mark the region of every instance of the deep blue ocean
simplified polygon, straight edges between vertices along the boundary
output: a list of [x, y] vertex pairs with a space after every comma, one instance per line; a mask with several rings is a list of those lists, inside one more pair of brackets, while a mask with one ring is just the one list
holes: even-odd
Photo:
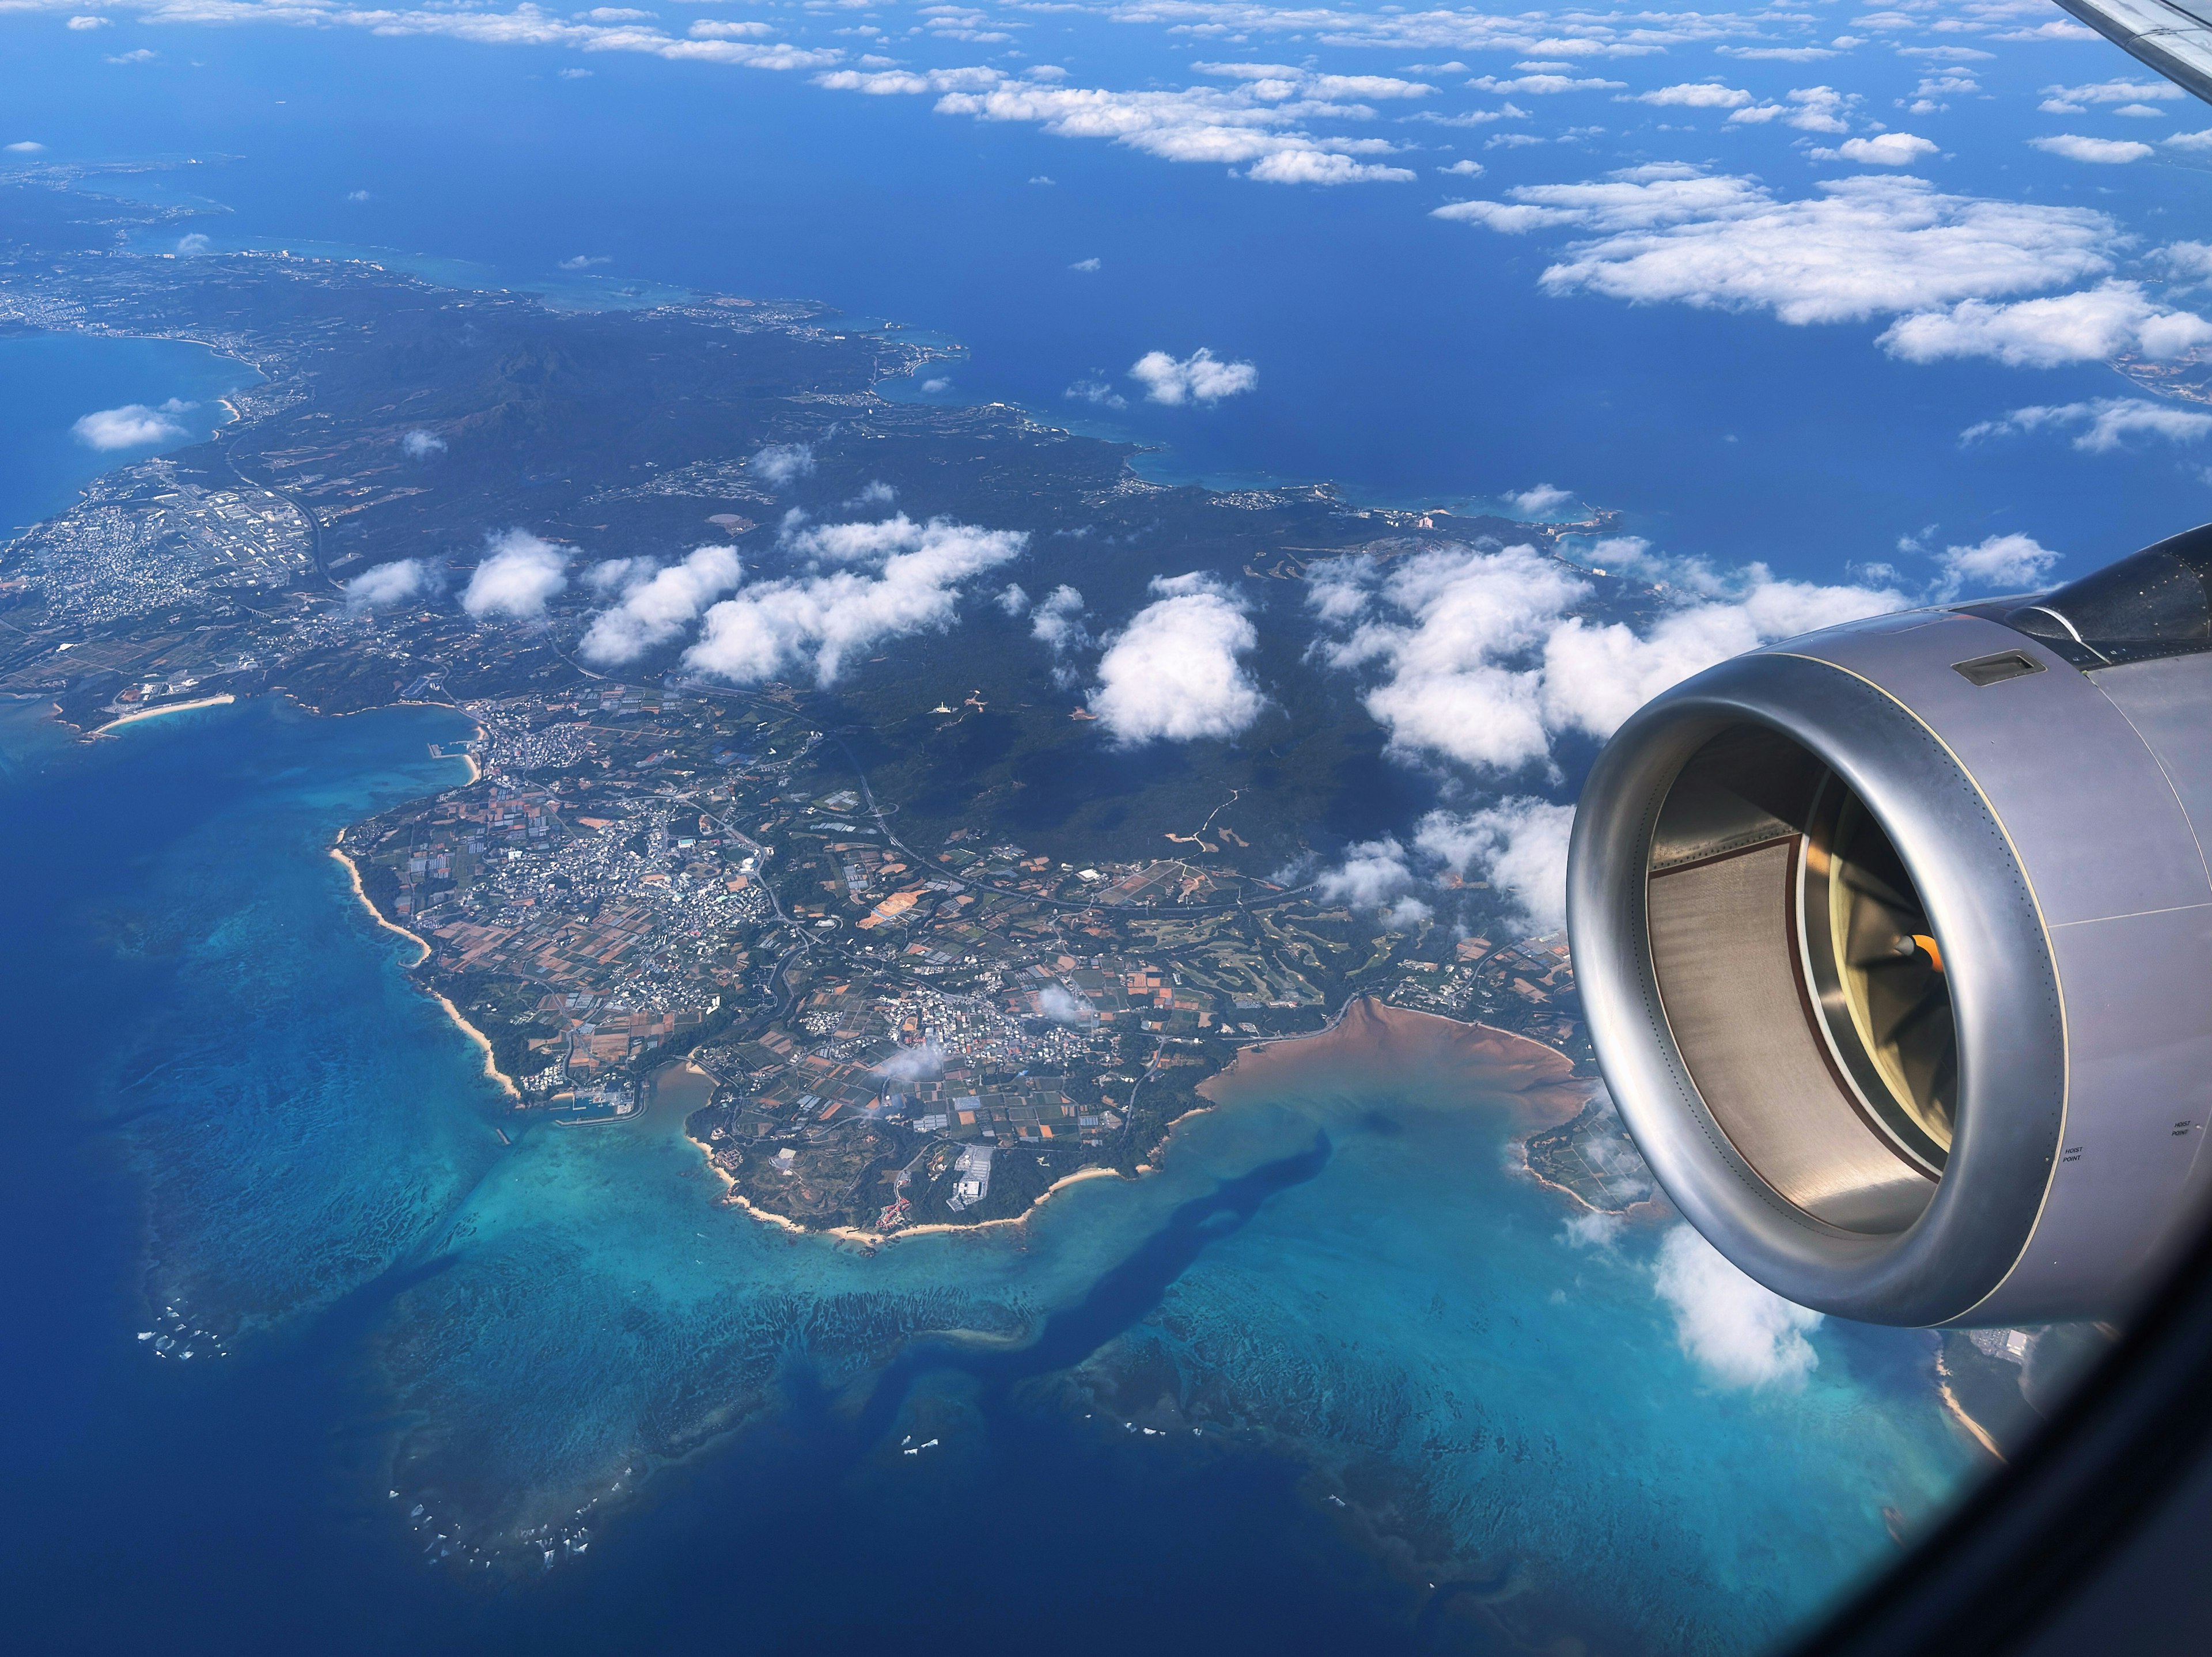
[[[370, 922], [325, 849], [343, 822], [457, 776], [428, 746], [459, 733], [457, 716], [412, 707], [326, 721], [266, 701], [162, 717], [82, 745], [19, 703], [5, 712], [0, 791], [0, 986], [17, 1033], [5, 1095], [11, 1153], [0, 1166], [1, 1316], [15, 1352], [0, 1417], [0, 1585], [21, 1648], [42, 1651], [586, 1651], [707, 1648], [1123, 1651], [1505, 1649], [1501, 1631], [1583, 1635], [1607, 1650], [1758, 1650], [1893, 1553], [1881, 1510], [1925, 1523], [1977, 1465], [1933, 1398], [1923, 1337], [1826, 1325], [1807, 1384], [1747, 1393], [1715, 1385], [1684, 1356], [1650, 1278], [1650, 1235], [1577, 1249], [1556, 1199], [1504, 1171], [1507, 1113], [1402, 1077], [1219, 1110], [1188, 1125], [1155, 1177], [1073, 1187], [1020, 1235], [918, 1238], [869, 1258], [725, 1210], [672, 1114], [605, 1130], [519, 1129], [468, 1043], [397, 969], [406, 945]], [[466, 1550], [492, 1533], [541, 1533], [556, 1568], [476, 1569]], [[1460, 1573], [1431, 1591], [1394, 1527], [1448, 1552]]]
[[[1686, 1355], [1653, 1279], [1654, 1230], [1579, 1247], [1559, 1200], [1509, 1172], [1507, 1112], [1389, 1073], [1198, 1118], [1144, 1182], [1091, 1181], [1058, 1195], [1022, 1234], [915, 1239], [869, 1258], [728, 1211], [667, 1113], [602, 1130], [519, 1129], [463, 1036], [410, 984], [326, 851], [343, 823], [458, 778], [428, 748], [461, 734], [459, 717], [416, 707], [325, 721], [267, 701], [164, 717], [78, 744], [22, 702], [0, 708], [0, 987], [15, 1036], [3, 1075], [0, 1298], [0, 1598], [20, 1648], [53, 1652], [911, 1651], [1496, 1651], [1571, 1637], [1604, 1653], [1763, 1650], [1896, 1554], [1889, 1525], [1925, 1526], [1984, 1466], [1937, 1405], [1924, 1336], [1823, 1324], [1802, 1386], [1726, 1387]], [[925, 99], [834, 97], [788, 76], [595, 53], [589, 79], [557, 79], [563, 55], [339, 32], [138, 27], [70, 33], [46, 16], [0, 20], [9, 132], [47, 147], [21, 164], [201, 157], [198, 167], [111, 177], [101, 186], [198, 206], [211, 244], [390, 250], [435, 281], [541, 288], [564, 303], [631, 304], [682, 286], [818, 298], [958, 339], [944, 398], [1005, 398], [1068, 420], [1067, 384], [1199, 344], [1261, 364], [1262, 392], [1211, 409], [1086, 410], [1162, 476], [1332, 478], [1368, 500], [1487, 500], [1546, 481], [1616, 509], [1670, 550], [1830, 580], [1933, 523], [1942, 542], [2024, 529], [2082, 567], [2203, 517], [2206, 485], [2185, 451], [1958, 444], [1959, 431], [2010, 407], [2120, 394], [2108, 370], [1900, 365], [1872, 348], [1874, 330], [1542, 295], [1544, 248], [1428, 219], [1441, 188], [1279, 190], [1095, 143], [933, 115]], [[198, 433], [247, 370], [185, 344], [41, 338], [0, 341], [0, 525], [35, 519], [107, 463], [69, 435], [81, 413], [178, 398]], [[2202, 234], [2206, 173], [2185, 164], [2025, 176], [2031, 88], [2118, 73], [2104, 48], [2065, 44], [1981, 71], [2007, 98], [1945, 164], [1954, 186], [2101, 204], [2150, 240]], [[1197, 46], [1082, 18], [1065, 60], [1096, 83], [1186, 80]], [[1483, 187], [1595, 176], [1660, 144], [1530, 148], [1490, 150]], [[1804, 139], [1768, 129], [1681, 139], [1682, 150], [1802, 187]], [[1811, 77], [1793, 65], [1730, 64], [1766, 96]]]
[[[1905, 364], [1875, 349], [1880, 322], [1793, 327], [1769, 317], [1545, 294], [1537, 285], [1561, 238], [1503, 236], [1427, 216], [1441, 201], [1670, 160], [1757, 174], [1787, 197], [1839, 171], [1807, 158], [1821, 136], [1624, 109], [1604, 94], [1528, 99], [1536, 135], [1594, 124], [1528, 148], [1486, 149], [1481, 133], [1376, 126], [1394, 140], [1453, 141], [1488, 170], [1471, 185], [1436, 175], [1444, 149], [1413, 155], [1419, 182], [1328, 190], [1272, 186], [1037, 129], [932, 113], [930, 98], [824, 93], [803, 74], [330, 30], [130, 26], [75, 35], [44, 15], [0, 20], [9, 131], [47, 146], [38, 163], [200, 157], [201, 167], [105, 185], [217, 210], [193, 225], [216, 246], [379, 247], [509, 285], [603, 294], [672, 285], [814, 299], [951, 335], [969, 349], [944, 396], [1000, 399], [1160, 446], [1144, 465], [1164, 478], [1336, 480], [1361, 498], [1412, 505], [1494, 498], [1547, 482], [1614, 510], [1671, 553], [1832, 580], [1935, 526], [1937, 544], [2022, 531], [2084, 569], [2209, 515], [2202, 456], [2154, 441], [2091, 455], [2053, 441], [1960, 446], [1960, 433], [2012, 409], [2130, 394], [2101, 364], [2025, 371], [1984, 361]], [[1945, 189], [2098, 208], [2136, 238], [2133, 250], [2212, 234], [2212, 173], [2190, 151], [2115, 168], [2038, 155], [2023, 141], [2069, 123], [2035, 112], [2039, 86], [2123, 77], [2129, 64], [2101, 41], [2002, 46], [1947, 115], [1911, 118], [1895, 109], [1950, 55], [1989, 56], [1943, 35], [1932, 60], [1878, 51], [1817, 64], [1744, 62], [1691, 46], [1608, 70], [1639, 86], [1717, 73], [1764, 97], [1831, 82], [1946, 147], [1919, 168]], [[1215, 55], [1298, 63], [1320, 42], [1256, 34], [1243, 45], [1073, 13], [1037, 15], [1019, 45], [1086, 87], [1184, 86]], [[1259, 365], [1261, 390], [1212, 408], [1097, 410], [1063, 395], [1078, 380], [1118, 378], [1143, 352], [1203, 347]], [[2152, 138], [2189, 124], [2187, 106], [2163, 106], [2158, 124], [2112, 119], [2106, 105], [2073, 128]], [[1000, 48], [921, 38], [895, 48], [919, 65], [980, 63]], [[1329, 52], [1330, 70], [1398, 75], [1438, 52]], [[159, 56], [136, 65], [107, 62], [125, 44]], [[1468, 68], [1512, 73], [1495, 53]]]

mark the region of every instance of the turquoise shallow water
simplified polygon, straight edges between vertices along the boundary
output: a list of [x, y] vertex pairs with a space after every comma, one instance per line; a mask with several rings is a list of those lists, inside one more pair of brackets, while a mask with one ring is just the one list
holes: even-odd
[[[794, 1502], [811, 1514], [757, 1547], [794, 1546], [831, 1597], [863, 1594], [907, 1542], [854, 1561], [836, 1538], [919, 1504], [926, 1527], [975, 1499], [993, 1557], [1011, 1559], [1053, 1524], [1112, 1533], [1115, 1569], [1173, 1573], [1191, 1546], [1172, 1527], [1238, 1508], [1242, 1555], [1207, 1579], [1252, 1632], [1246, 1587], [1309, 1547], [1328, 1563], [1270, 1599], [1281, 1616], [1309, 1589], [1377, 1642], [1411, 1639], [1424, 1585], [1380, 1586], [1330, 1528], [1419, 1532], [1501, 1622], [1455, 1618], [1456, 1636], [1573, 1632], [1613, 1650], [1751, 1651], [1787, 1630], [1891, 1551], [1882, 1508], [1924, 1521], [1972, 1469], [1929, 1386], [1921, 1337], [1826, 1325], [1810, 1336], [1820, 1363], [1802, 1387], [1729, 1388], [1686, 1357], [1652, 1278], [1655, 1229], [1577, 1247], [1560, 1199], [1509, 1170], [1506, 1108], [1411, 1088], [1250, 1101], [1187, 1121], [1153, 1178], [1079, 1183], [1051, 1200], [1026, 1229], [918, 1238], [868, 1255], [727, 1210], [672, 1112], [610, 1126], [520, 1131], [472, 1047], [398, 970], [408, 946], [368, 920], [326, 847], [345, 821], [459, 779], [426, 744], [457, 735], [455, 715], [420, 708], [321, 721], [268, 701], [149, 720], [89, 748], [62, 742], [21, 704], [0, 717], [0, 858], [27, 872], [5, 888], [6, 995], [32, 1043], [7, 1095], [18, 1144], [1, 1241], [53, 1263], [14, 1288], [4, 1315], [54, 1360], [20, 1387], [16, 1410], [49, 1424], [0, 1443], [41, 1517], [15, 1557], [37, 1561], [141, 1511], [149, 1489], [240, 1546], [255, 1546], [273, 1481], [297, 1502], [295, 1547], [353, 1593], [416, 1556], [539, 1531], [562, 1557], [562, 1584], [471, 1605], [478, 1636], [635, 1597], [696, 1548]], [[854, 1435], [874, 1377], [922, 1335], [1005, 1343], [1080, 1308], [1222, 1183], [1309, 1151], [1322, 1134], [1327, 1160], [1204, 1230], [1179, 1278], [1128, 1287], [1076, 1346], [1106, 1344], [1050, 1396], [925, 1373], [878, 1409], [943, 1441], [922, 1463]], [[1127, 1478], [1182, 1480], [1180, 1521], [1128, 1506]], [[167, 1305], [196, 1330], [164, 1359], [136, 1338]], [[1004, 1490], [1066, 1511], [1005, 1533]], [[398, 1601], [447, 1629], [448, 1589], [416, 1587]], [[1106, 1398], [1172, 1430], [1144, 1438], [1085, 1401]], [[161, 1487], [169, 1455], [212, 1458], [188, 1489]], [[1006, 1616], [1059, 1615], [1073, 1589], [1036, 1605], [1010, 1588]]]

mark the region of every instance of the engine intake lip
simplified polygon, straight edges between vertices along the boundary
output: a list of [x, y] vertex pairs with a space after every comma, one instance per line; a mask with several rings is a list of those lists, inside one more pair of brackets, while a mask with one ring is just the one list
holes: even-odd
[[[1747, 1273], [1790, 1300], [1837, 1315], [1879, 1323], [1926, 1325], [1961, 1318], [2006, 1278], [2027, 1246], [2056, 1163], [2064, 1114], [2068, 1050], [2057, 969], [2032, 888], [1990, 803], [1948, 748], [1899, 702], [1856, 675], [1810, 658], [1775, 652], [1740, 658], [1700, 675], [1638, 711], [1602, 752], [1584, 788], [1571, 847], [1567, 900], [1578, 983], [1594, 1042], [1619, 1109], [1656, 1175], [1685, 1217]], [[1825, 764], [1864, 804], [1901, 854], [1942, 944], [1955, 1023], [1960, 1076], [1954, 1135], [1931, 1198], [1909, 1224], [1891, 1231], [1850, 1229], [1824, 1221], [1783, 1195], [1742, 1156], [1707, 1106], [1675, 1041], [1654, 964], [1649, 902], [1650, 856], [1662, 810], [1686, 763], [1717, 734], [1745, 724], [1779, 732]]]

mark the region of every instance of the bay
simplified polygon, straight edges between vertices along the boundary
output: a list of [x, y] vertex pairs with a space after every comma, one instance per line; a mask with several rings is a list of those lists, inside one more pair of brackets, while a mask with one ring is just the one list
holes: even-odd
[[[1751, 1393], [1713, 1384], [1681, 1350], [1650, 1278], [1651, 1233], [1577, 1248], [1556, 1198], [1508, 1171], [1506, 1102], [1382, 1069], [1243, 1096], [1184, 1123], [1152, 1178], [1071, 1186], [1021, 1228], [918, 1237], [870, 1255], [726, 1209], [672, 1112], [602, 1127], [521, 1126], [464, 1038], [398, 970], [408, 946], [372, 922], [325, 848], [345, 821], [461, 776], [428, 747], [460, 733], [457, 715], [416, 707], [325, 720], [267, 700], [150, 719], [87, 747], [14, 704], [0, 736], [0, 860], [28, 876], [0, 886], [0, 985], [23, 1040], [9, 1080], [0, 1241], [26, 1266], [0, 1287], [0, 1318], [37, 1362], [12, 1367], [0, 1416], [0, 1551], [16, 1624], [39, 1648], [118, 1649], [154, 1635], [172, 1649], [465, 1650], [517, 1642], [566, 1652], [702, 1642], [778, 1650], [895, 1639], [925, 1651], [1008, 1648], [1047, 1630], [1069, 1648], [1485, 1649], [1522, 1634], [1600, 1636], [1622, 1649], [1753, 1651], [1801, 1622], [1889, 1551], [1881, 1508], [1932, 1517], [1976, 1465], [1942, 1416], [1910, 1334], [1821, 1330], [1809, 1383]], [[1041, 1365], [969, 1359], [1060, 1328]], [[1441, 1599], [1419, 1569], [1458, 1561]]]

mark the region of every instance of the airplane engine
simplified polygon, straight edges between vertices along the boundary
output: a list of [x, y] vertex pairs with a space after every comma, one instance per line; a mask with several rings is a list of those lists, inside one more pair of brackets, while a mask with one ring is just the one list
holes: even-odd
[[2170, 539], [2047, 595], [1890, 616], [1786, 640], [1724, 663], [1665, 693], [1626, 722], [1596, 761], [1580, 803], [1568, 870], [1571, 950], [1591, 1035], [1613, 1099], [1656, 1177], [1685, 1217], [1741, 1270], [1790, 1301], [1849, 1319], [1899, 1325], [2009, 1325], [2117, 1315], [2191, 1234], [2212, 1174], [2203, 1154], [2212, 1080], [2212, 525]]

